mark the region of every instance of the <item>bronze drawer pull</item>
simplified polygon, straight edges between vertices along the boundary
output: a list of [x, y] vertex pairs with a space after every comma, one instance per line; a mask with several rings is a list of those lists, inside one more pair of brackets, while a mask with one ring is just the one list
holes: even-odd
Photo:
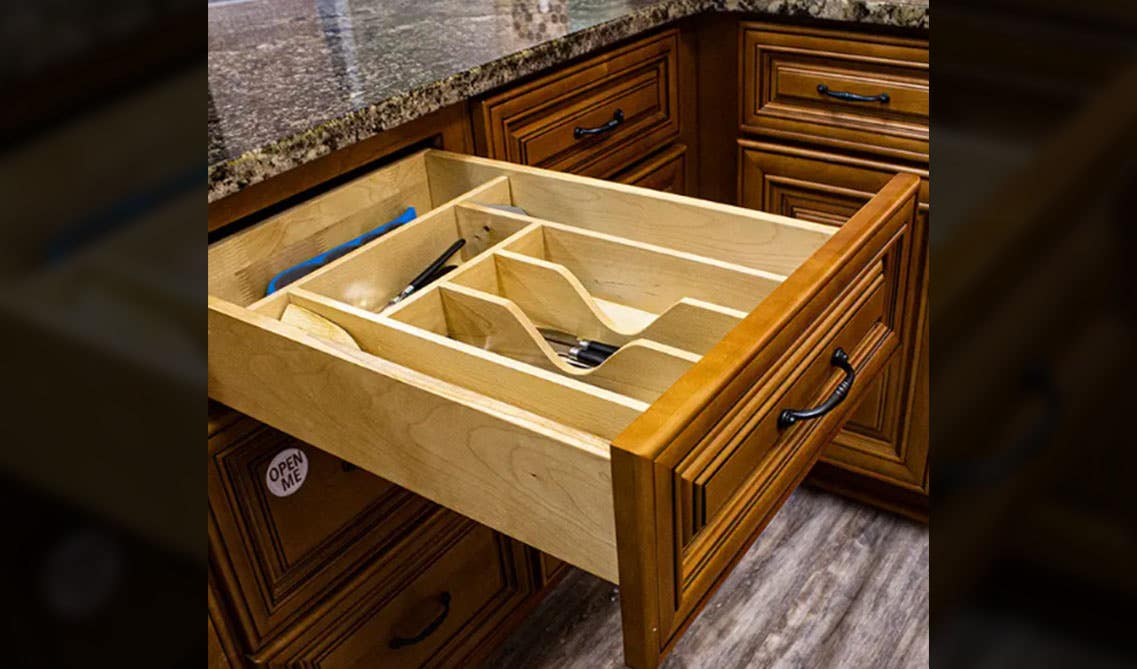
[[849, 362], [848, 354], [841, 348], [837, 348], [831, 359], [831, 365], [845, 371], [846, 375], [830, 397], [820, 405], [812, 409], [798, 410], [783, 410], [778, 419], [778, 429], [785, 429], [800, 420], [807, 420], [820, 417], [828, 413], [845, 399], [849, 392], [855, 379], [855, 370]]
[[439, 597], [439, 602], [442, 604], [443, 608], [439, 615], [419, 632], [410, 638], [398, 636], [393, 637], [389, 643], [390, 649], [397, 649], [416, 644], [424, 640], [441, 626], [447, 617], [450, 611], [451, 596], [449, 592], [443, 592]]
[[818, 84], [817, 89], [820, 94], [847, 101], [862, 102], [873, 102], [888, 103], [891, 97], [886, 93], [882, 93], [874, 96], [868, 96], [842, 91], [832, 91], [826, 84]]
[[586, 136], [601, 134], [612, 131], [623, 122], [625, 117], [622, 109], [616, 109], [611, 120], [600, 126], [593, 128], [575, 127], [573, 131], [573, 135], [576, 140]]

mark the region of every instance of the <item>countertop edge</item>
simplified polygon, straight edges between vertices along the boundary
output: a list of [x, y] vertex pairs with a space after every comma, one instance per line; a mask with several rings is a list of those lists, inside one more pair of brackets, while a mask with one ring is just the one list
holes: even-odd
[[707, 11], [741, 13], [756, 16], [803, 18], [924, 30], [929, 28], [928, 6], [885, 0], [823, 0], [819, 3], [802, 0], [693, 0], [644, 8], [620, 17], [515, 53], [416, 88], [378, 103], [321, 124], [305, 131], [208, 166], [208, 202], [212, 203], [250, 186], [441, 109], [637, 35]]

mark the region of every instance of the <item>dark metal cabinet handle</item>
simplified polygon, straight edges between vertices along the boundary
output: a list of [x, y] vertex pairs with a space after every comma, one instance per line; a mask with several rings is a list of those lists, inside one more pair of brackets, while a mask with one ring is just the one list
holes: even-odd
[[818, 84], [817, 89], [820, 94], [847, 101], [862, 102], [873, 102], [888, 103], [891, 97], [886, 93], [882, 93], [874, 96], [868, 96], [842, 91], [832, 91], [826, 84]]
[[849, 362], [848, 354], [841, 348], [837, 348], [831, 359], [831, 365], [841, 369], [847, 374], [830, 397], [820, 405], [812, 409], [800, 410], [783, 410], [779, 416], [778, 421], [778, 429], [784, 429], [799, 421], [817, 418], [827, 414], [846, 398], [855, 380], [855, 370]]
[[606, 133], [612, 131], [624, 121], [625, 117], [624, 112], [620, 109], [616, 109], [611, 120], [600, 126], [593, 128], [575, 127], [573, 133], [574, 139], [579, 139], [586, 136], [596, 135]]
[[450, 611], [451, 596], [449, 592], [444, 592], [439, 596], [439, 601], [442, 605], [443, 609], [440, 614], [419, 632], [411, 637], [393, 637], [389, 643], [389, 647], [393, 649], [397, 649], [416, 644], [422, 641], [436, 631], [443, 623], [447, 617]]

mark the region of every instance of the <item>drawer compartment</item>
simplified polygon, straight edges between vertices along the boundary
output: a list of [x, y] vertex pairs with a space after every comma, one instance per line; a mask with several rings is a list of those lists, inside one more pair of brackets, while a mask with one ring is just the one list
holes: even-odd
[[[627, 662], [653, 666], [720, 580], [805, 474], [848, 412], [896, 351], [918, 178], [899, 174], [840, 229], [655, 191], [429, 149], [215, 244], [210, 248], [210, 396], [566, 562], [621, 585]], [[409, 204], [421, 211], [413, 221], [264, 298], [267, 277], [300, 260], [287, 253], [305, 228], [319, 231], [328, 247], [395, 217]], [[830, 365], [836, 348], [844, 349], [857, 377], [842, 401], [812, 419], [778, 426], [780, 412], [816, 407], [834, 393], [845, 372]], [[394, 305], [387, 304], [427, 263], [459, 238], [467, 240], [450, 262], [457, 267]], [[615, 351], [583, 367], [560, 347], [566, 337], [605, 342]], [[367, 225], [361, 219], [352, 202], [368, 203]]]
[[481, 101], [475, 107], [475, 125], [478, 141], [489, 156], [517, 163], [606, 178], [679, 136], [677, 59], [679, 50], [677, 31], [671, 30]]
[[313, 624], [278, 646], [254, 656], [257, 664], [273, 666], [368, 667], [431, 667], [464, 666], [465, 660], [529, 592], [531, 579], [523, 563], [523, 548], [488, 529], [456, 515], [444, 512], [423, 528], [421, 532], [399, 547], [398, 553], [355, 586], [349, 595], [320, 608]]
[[926, 161], [928, 157], [928, 121], [929, 111], [928, 50], [926, 41], [754, 23], [742, 23], [741, 40], [743, 84], [742, 130], [788, 139], [817, 142], [851, 150], [868, 151], [901, 158]]

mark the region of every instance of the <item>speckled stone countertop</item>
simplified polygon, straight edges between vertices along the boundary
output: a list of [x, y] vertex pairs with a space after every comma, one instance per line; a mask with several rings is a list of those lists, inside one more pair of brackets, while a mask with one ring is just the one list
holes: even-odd
[[209, 0], [208, 198], [211, 202], [243, 188], [451, 104], [669, 22], [706, 11], [729, 11], [814, 18], [923, 29], [929, 25], [927, 0], [446, 0]]

